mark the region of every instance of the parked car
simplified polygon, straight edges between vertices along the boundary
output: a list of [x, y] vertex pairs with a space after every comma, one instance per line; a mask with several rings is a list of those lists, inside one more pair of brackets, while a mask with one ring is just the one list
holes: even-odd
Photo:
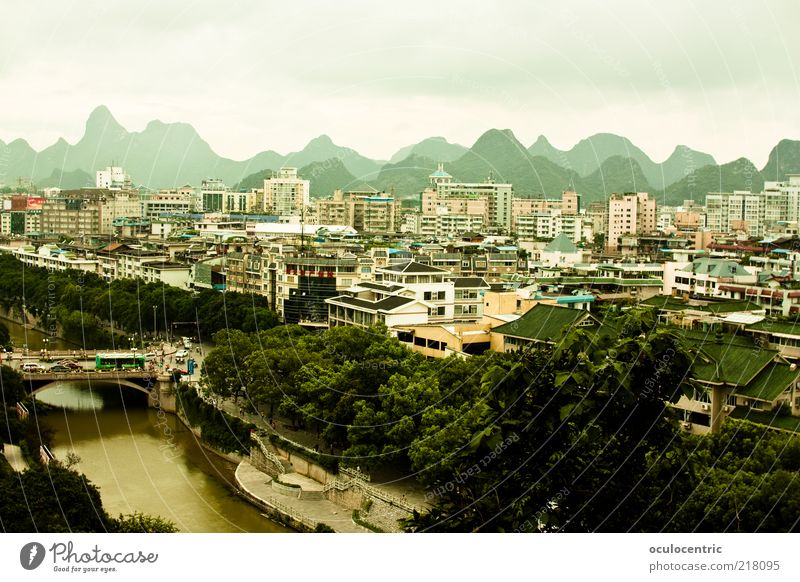
[[43, 371], [45, 369], [40, 365], [36, 363], [28, 362], [23, 364], [21, 368], [23, 372], [28, 373], [34, 373]]
[[50, 372], [59, 372], [57, 373], [65, 372], [69, 372], [73, 369], [65, 365], [57, 364], [52, 366], [47, 370]]
[[180, 350], [175, 353], [176, 360], [181, 360], [185, 359], [188, 355], [188, 351], [186, 350]]

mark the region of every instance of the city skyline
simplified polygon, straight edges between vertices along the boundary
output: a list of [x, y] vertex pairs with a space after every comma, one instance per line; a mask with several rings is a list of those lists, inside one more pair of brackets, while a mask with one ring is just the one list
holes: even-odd
[[792, 105], [800, 94], [797, 71], [788, 47], [792, 5], [787, 2], [719, 8], [683, 2], [668, 6], [620, 2], [607, 6], [566, 7], [550, 2], [531, 7], [515, 2], [492, 8], [475, 2], [428, 5], [407, 3], [393, 11], [356, 1], [341, 5], [239, 2], [234, 10], [219, 11], [212, 1], [185, 8], [88, 2], [81, 11], [49, 2], [11, 8], [0, 27], [9, 48], [0, 60], [0, 81], [9, 114], [0, 116], [0, 140], [24, 139], [39, 151], [62, 137], [72, 144], [81, 137], [87, 115], [103, 103], [126, 129], [140, 132], [151, 119], [190, 123], [218, 154], [239, 160], [269, 148], [285, 154], [297, 150], [322, 133], [372, 159], [387, 159], [402, 147], [435, 135], [468, 147], [488, 128], [510, 128], [527, 147], [541, 134], [562, 151], [594, 133], [608, 132], [626, 136], [656, 161], [664, 161], [679, 143], [712, 154], [720, 164], [745, 156], [761, 168], [773, 146], [782, 138], [796, 138], [800, 115]]

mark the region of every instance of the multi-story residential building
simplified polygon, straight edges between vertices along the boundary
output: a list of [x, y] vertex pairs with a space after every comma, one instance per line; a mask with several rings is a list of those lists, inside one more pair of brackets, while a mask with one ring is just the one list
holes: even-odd
[[156, 251], [150, 251], [138, 246], [133, 246], [121, 243], [112, 243], [97, 251], [96, 255], [99, 265], [98, 274], [108, 281], [126, 278], [131, 279], [145, 279], [144, 266], [153, 263], [158, 264], [169, 263], [169, 257], [163, 253]]
[[702, 257], [694, 259], [691, 263], [673, 262], [667, 262], [664, 266], [664, 284], [662, 292], [665, 295], [675, 295], [721, 297], [726, 296], [723, 287], [733, 285], [753, 285], [757, 283], [757, 270], [753, 268], [747, 269], [734, 260]]
[[200, 196], [202, 201], [202, 212], [224, 212], [224, 208], [229, 190], [222, 179], [206, 179], [201, 182]]
[[607, 252], [618, 252], [620, 248], [620, 238], [624, 235], [654, 234], [657, 230], [656, 200], [649, 197], [648, 193], [641, 192], [639, 193], [613, 194], [608, 201], [608, 220], [605, 244]]
[[40, 232], [41, 227], [41, 209], [45, 198], [22, 195], [14, 195], [3, 200], [0, 212], [0, 233], [6, 235], [23, 235]]
[[[409, 285], [386, 281], [380, 282], [362, 282], [345, 291], [342, 295], [325, 300], [329, 307], [329, 326], [352, 325], [367, 327], [376, 323], [383, 323], [392, 330], [399, 326], [425, 324], [433, 321], [464, 322], [474, 322], [480, 319], [483, 309], [483, 295], [490, 287], [481, 277], [458, 277], [447, 280], [437, 278], [438, 286], [434, 289], [426, 291], [417, 282]], [[393, 270], [392, 277], [408, 280], [424, 277], [437, 272], [423, 264], [406, 263]], [[443, 305], [449, 300], [453, 302], [449, 305]], [[453, 312], [450, 318], [444, 315]]]
[[453, 214], [449, 213], [447, 208], [440, 207], [434, 215], [427, 215], [423, 214], [418, 216], [418, 227], [413, 233], [428, 236], [433, 238], [448, 237], [453, 237], [465, 232], [476, 231], [482, 231], [485, 225], [484, 216], [480, 214]]
[[194, 189], [188, 185], [181, 188], [172, 190], [162, 190], [146, 198], [141, 199], [141, 214], [142, 218], [157, 219], [164, 216], [179, 214], [188, 214], [194, 212], [196, 208], [196, 203]]
[[318, 200], [315, 205], [318, 222], [324, 224], [334, 224], [349, 225], [359, 232], [386, 233], [400, 232], [400, 201], [391, 196], [375, 191], [350, 191], [345, 193], [338, 189], [330, 199]]
[[429, 315], [431, 321], [438, 320], [452, 320], [454, 316], [454, 305], [455, 289], [452, 281], [447, 281], [448, 271], [413, 261], [389, 266], [376, 270], [376, 278], [385, 283], [391, 283], [404, 287], [413, 293], [416, 299], [431, 304]]
[[512, 227], [512, 215], [513, 185], [495, 183], [491, 176], [481, 183], [456, 183], [452, 176], [444, 171], [442, 163], [438, 169], [430, 175], [431, 187], [422, 192], [422, 215], [437, 215], [440, 208], [445, 208], [447, 214], [482, 215], [486, 227], [510, 231]]
[[110, 166], [96, 172], [96, 187], [101, 189], [112, 190], [127, 190], [132, 188], [132, 182], [130, 176], [126, 173], [122, 167]]
[[555, 209], [515, 217], [517, 236], [521, 239], [551, 239], [563, 234], [575, 242], [579, 242], [583, 236], [583, 217], [573, 214], [564, 214], [562, 210]]
[[53, 244], [44, 244], [37, 249], [32, 246], [25, 246], [14, 249], [11, 254], [25, 265], [59, 271], [74, 270], [96, 273], [98, 269], [98, 260], [78, 256], [74, 252], [65, 250]]
[[591, 203], [590, 203], [586, 210], [585, 215], [586, 221], [591, 224], [592, 231], [596, 234], [603, 233], [607, 233], [608, 227], [608, 204], [601, 201], [596, 201]]
[[264, 181], [264, 210], [269, 213], [282, 216], [300, 215], [310, 204], [310, 181], [300, 178], [296, 168], [284, 167], [279, 170], [277, 174]]
[[786, 209], [786, 216], [782, 219], [791, 222], [800, 222], [800, 175], [796, 174], [789, 174], [786, 181], [778, 182], [767, 181], [764, 185], [764, 193], [777, 192], [785, 199]]
[[730, 232], [739, 230], [747, 232], [751, 236], [763, 236], [767, 230], [778, 222], [787, 220], [788, 214], [788, 195], [776, 187], [758, 194], [747, 191], [735, 191], [731, 193], [709, 193], [706, 197], [706, 226], [712, 231], [726, 234]]
[[82, 189], [80, 190], [66, 190], [61, 192], [59, 197], [46, 199], [42, 205], [41, 232], [48, 233], [68, 234], [71, 236], [100, 235], [114, 234], [114, 219], [140, 216], [141, 211], [138, 193], [127, 191], [116, 191], [101, 189]]

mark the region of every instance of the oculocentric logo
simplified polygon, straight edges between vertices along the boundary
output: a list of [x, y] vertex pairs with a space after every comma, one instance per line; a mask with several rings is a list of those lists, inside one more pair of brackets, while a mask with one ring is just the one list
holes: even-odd
[[44, 546], [37, 542], [30, 542], [23, 546], [20, 552], [20, 562], [23, 568], [27, 570], [34, 570], [42, 564], [46, 554]]

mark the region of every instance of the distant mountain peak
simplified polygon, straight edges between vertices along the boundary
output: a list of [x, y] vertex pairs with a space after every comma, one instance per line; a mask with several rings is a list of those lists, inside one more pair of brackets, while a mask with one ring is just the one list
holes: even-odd
[[97, 130], [104, 131], [114, 130], [119, 131], [125, 131], [123, 127], [116, 120], [109, 109], [104, 105], [99, 105], [92, 111], [87, 120], [86, 125], [86, 134]]
[[472, 150], [479, 149], [484, 146], [490, 145], [494, 148], [494, 144], [503, 143], [509, 144], [524, 151], [525, 149], [517, 139], [512, 130], [508, 129], [489, 129], [481, 135], [472, 147]]
[[321, 135], [309, 141], [307, 147], [310, 145], [335, 145], [332, 139], [326, 134], [321, 134]]

